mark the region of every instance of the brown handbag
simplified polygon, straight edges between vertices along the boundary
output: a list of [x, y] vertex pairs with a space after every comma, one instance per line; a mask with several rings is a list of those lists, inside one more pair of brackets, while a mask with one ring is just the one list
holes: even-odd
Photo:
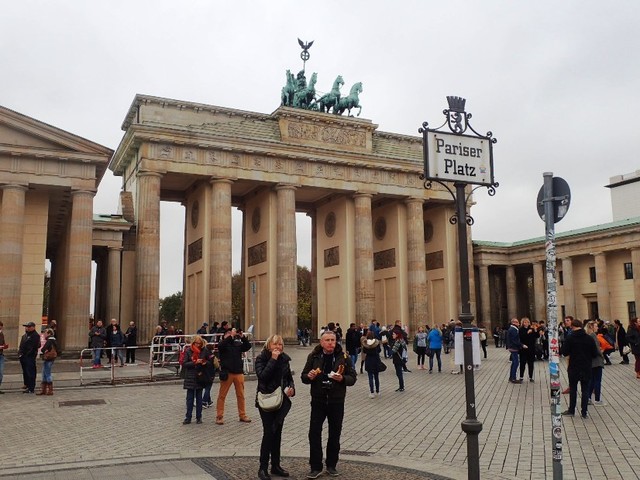
[[43, 360], [48, 361], [54, 360], [57, 356], [57, 352], [55, 348], [55, 347], [52, 346], [51, 349], [43, 353]]

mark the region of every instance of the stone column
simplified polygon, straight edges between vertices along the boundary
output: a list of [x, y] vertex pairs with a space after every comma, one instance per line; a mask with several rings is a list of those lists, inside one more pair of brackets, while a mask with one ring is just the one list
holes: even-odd
[[318, 272], [317, 265], [317, 211], [313, 210], [307, 214], [311, 220], [311, 325], [310, 329], [312, 333], [312, 337], [315, 337], [317, 332], [319, 332], [318, 319], [318, 283], [317, 276]]
[[373, 242], [372, 211], [371, 206], [372, 194], [366, 193], [359, 193], [354, 195], [355, 211], [355, 221], [354, 242], [355, 250], [354, 254], [355, 262], [355, 302], [356, 316], [355, 321], [358, 325], [362, 323], [368, 326], [374, 318], [374, 280], [373, 257]]
[[210, 326], [214, 322], [231, 321], [231, 296], [232, 260], [231, 215], [231, 186], [233, 182], [228, 179], [215, 179], [211, 181], [212, 187], [211, 198], [210, 221], [211, 225], [209, 257], [209, 314]]
[[160, 239], [160, 188], [162, 175], [160, 173], [143, 171], [138, 173], [137, 186], [137, 205], [136, 209], [137, 227], [136, 254], [136, 316], [135, 320], [138, 328], [138, 344], [150, 343], [154, 331], [159, 319], [159, 291], [160, 277], [159, 273], [160, 253], [159, 245]]
[[571, 257], [562, 258], [562, 263], [563, 285], [562, 285], [564, 296], [564, 303], [566, 315], [570, 315], [576, 318], [576, 308], [575, 291], [573, 273], [573, 262]]
[[25, 205], [27, 186], [11, 184], [2, 186], [3, 195], [0, 211], [0, 318], [4, 325], [5, 342], [10, 345], [10, 349], [17, 349], [21, 332], [20, 325], [20, 302], [22, 278], [22, 265]]
[[507, 307], [509, 322], [512, 318], [517, 317], [517, 293], [516, 282], [515, 269], [511, 264], [506, 267], [506, 279], [507, 301]]
[[276, 186], [277, 198], [277, 242], [276, 319], [277, 331], [287, 343], [297, 343], [297, 247], [296, 243], [295, 186], [286, 184], [280, 184]]
[[409, 324], [411, 332], [416, 332], [419, 325], [431, 324], [436, 323], [436, 319], [427, 319], [427, 312], [426, 264], [425, 259], [424, 223], [423, 208], [423, 198], [410, 198], [405, 201], [407, 208], [407, 258], [408, 280]]
[[541, 262], [535, 262], [532, 264], [533, 270], [534, 296], [534, 320], [537, 321], [546, 320], [546, 294], [543, 267]]
[[607, 320], [611, 320], [610, 295], [608, 281], [606, 254], [602, 252], [594, 254], [596, 273], [596, 286], [598, 306], [598, 311], [600, 319]]
[[482, 322], [487, 329], [492, 329], [491, 307], [490, 296], [489, 271], [489, 265], [479, 265], [480, 287], [480, 291]]
[[636, 313], [640, 305], [640, 249], [636, 248], [631, 250], [631, 257], [633, 273], [633, 285], [634, 299], [636, 307]]
[[121, 257], [122, 247], [108, 247], [108, 262], [107, 285], [107, 315], [105, 320], [110, 321], [111, 318], [116, 318], [121, 324], [120, 311], [120, 301], [121, 269]]
[[95, 191], [72, 191], [72, 202], [67, 250], [65, 283], [63, 287], [63, 294], [66, 316], [58, 319], [60, 335], [63, 349], [81, 349], [87, 346], [87, 328], [90, 310], [92, 245], [93, 217], [93, 200]]

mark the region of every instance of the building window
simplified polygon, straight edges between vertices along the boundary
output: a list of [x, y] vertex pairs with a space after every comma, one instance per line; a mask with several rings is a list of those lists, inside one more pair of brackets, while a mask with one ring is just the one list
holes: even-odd
[[632, 263], [628, 262], [630, 263], [624, 263], [624, 278], [627, 279], [633, 279], [633, 268]]
[[636, 306], [636, 305], [635, 301], [629, 301], [631, 302], [627, 302], [627, 304], [629, 320], [637, 317]]
[[589, 274], [591, 284], [596, 282], [596, 268], [594, 267], [589, 267]]
[[559, 271], [559, 284], [560, 286], [564, 285], [563, 272], [564, 271]]

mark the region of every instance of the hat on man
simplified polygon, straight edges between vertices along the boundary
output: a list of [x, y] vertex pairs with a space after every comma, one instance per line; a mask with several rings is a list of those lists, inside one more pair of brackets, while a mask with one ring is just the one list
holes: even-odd
[[25, 327], [34, 327], [36, 326], [34, 322], [29, 322], [25, 324], [22, 325]]
[[208, 323], [204, 322], [206, 323], [203, 323], [203, 326], [208, 326]]

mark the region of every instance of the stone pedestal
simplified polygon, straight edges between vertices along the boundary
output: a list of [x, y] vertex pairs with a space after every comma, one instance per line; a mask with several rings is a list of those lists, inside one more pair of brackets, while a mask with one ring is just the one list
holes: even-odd
[[366, 193], [354, 194], [355, 220], [354, 245], [355, 249], [354, 255], [355, 261], [355, 323], [368, 326], [374, 318], [374, 281], [373, 258], [373, 238], [371, 200], [373, 195]]
[[292, 185], [281, 184], [276, 187], [278, 220], [277, 221], [277, 267], [276, 316], [277, 332], [269, 333], [279, 333], [286, 342], [297, 342], [297, 256], [296, 233], [295, 202], [295, 193], [296, 187]]

